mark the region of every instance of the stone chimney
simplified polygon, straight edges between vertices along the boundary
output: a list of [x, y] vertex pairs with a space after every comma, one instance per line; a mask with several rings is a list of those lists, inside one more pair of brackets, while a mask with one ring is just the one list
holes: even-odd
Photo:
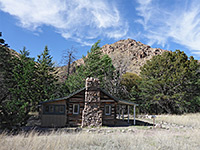
[[86, 79], [86, 85], [85, 98], [85, 104], [84, 109], [82, 115], [82, 127], [95, 127], [102, 126], [102, 110], [100, 108], [101, 104], [100, 99], [100, 87], [99, 87], [100, 82], [97, 78], [93, 78], [91, 77]]

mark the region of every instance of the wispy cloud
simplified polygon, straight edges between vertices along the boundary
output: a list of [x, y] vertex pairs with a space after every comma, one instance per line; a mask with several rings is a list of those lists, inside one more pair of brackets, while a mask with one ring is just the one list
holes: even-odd
[[155, 43], [163, 46], [163, 47], [167, 45], [170, 40], [187, 47], [188, 49], [192, 51], [192, 53], [199, 54], [200, 52], [200, 4], [198, 0], [188, 1], [183, 1], [179, 0], [177, 1], [173, 1], [173, 3], [170, 8], [170, 5], [165, 5], [164, 1], [159, 0], [161, 1], [149, 0], [148, 1], [142, 0], [138, 0], [138, 2], [139, 6], [135, 9], [138, 11], [138, 14], [141, 18], [136, 21], [141, 24], [144, 28], [144, 35], [148, 40], [151, 45]]
[[38, 31], [42, 30], [43, 25], [51, 26], [55, 28], [56, 32], [60, 33], [64, 38], [68, 39], [70, 38], [85, 45], [93, 44], [92, 40], [100, 37], [113, 38], [117, 39], [123, 37], [127, 34], [129, 27], [127, 22], [122, 19], [118, 10], [113, 1], [101, 0], [97, 1], [89, 0], [53, 0], [18, 0], [20, 1], [12, 0], [0, 0], [0, 9], [5, 12], [16, 17], [19, 21], [18, 25], [29, 30]]

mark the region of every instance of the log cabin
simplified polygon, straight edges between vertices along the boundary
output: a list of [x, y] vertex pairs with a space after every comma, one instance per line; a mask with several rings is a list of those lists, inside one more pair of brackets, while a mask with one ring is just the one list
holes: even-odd
[[99, 80], [91, 77], [86, 79], [85, 87], [73, 93], [66, 97], [56, 99], [43, 102], [41, 102], [41, 107], [40, 111], [41, 117], [41, 127], [75, 127], [79, 126], [84, 127], [110, 126], [117, 126], [117, 116], [119, 121], [122, 115], [122, 119], [124, 120], [125, 107], [128, 114], [128, 118], [127, 120], [129, 124], [129, 117], [130, 107], [134, 107], [134, 120], [133, 124], [135, 124], [135, 107], [138, 105], [129, 101], [121, 100], [111, 95], [99, 86], [100, 84]]

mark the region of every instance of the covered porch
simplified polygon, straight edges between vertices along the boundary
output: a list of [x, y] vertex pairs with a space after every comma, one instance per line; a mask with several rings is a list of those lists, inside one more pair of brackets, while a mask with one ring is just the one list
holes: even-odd
[[128, 101], [119, 100], [116, 108], [116, 119], [120, 124], [120, 121], [127, 122], [128, 125], [136, 125], [136, 106], [137, 106], [139, 105], [132, 102]]

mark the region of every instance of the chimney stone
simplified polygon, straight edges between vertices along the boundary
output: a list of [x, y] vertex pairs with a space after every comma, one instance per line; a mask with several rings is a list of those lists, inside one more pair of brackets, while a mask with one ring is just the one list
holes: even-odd
[[85, 102], [84, 109], [82, 115], [82, 127], [95, 127], [102, 126], [102, 110], [100, 109], [101, 105], [100, 96], [100, 83], [99, 79], [90, 77], [86, 79], [86, 85], [85, 83], [86, 88], [85, 93]]

